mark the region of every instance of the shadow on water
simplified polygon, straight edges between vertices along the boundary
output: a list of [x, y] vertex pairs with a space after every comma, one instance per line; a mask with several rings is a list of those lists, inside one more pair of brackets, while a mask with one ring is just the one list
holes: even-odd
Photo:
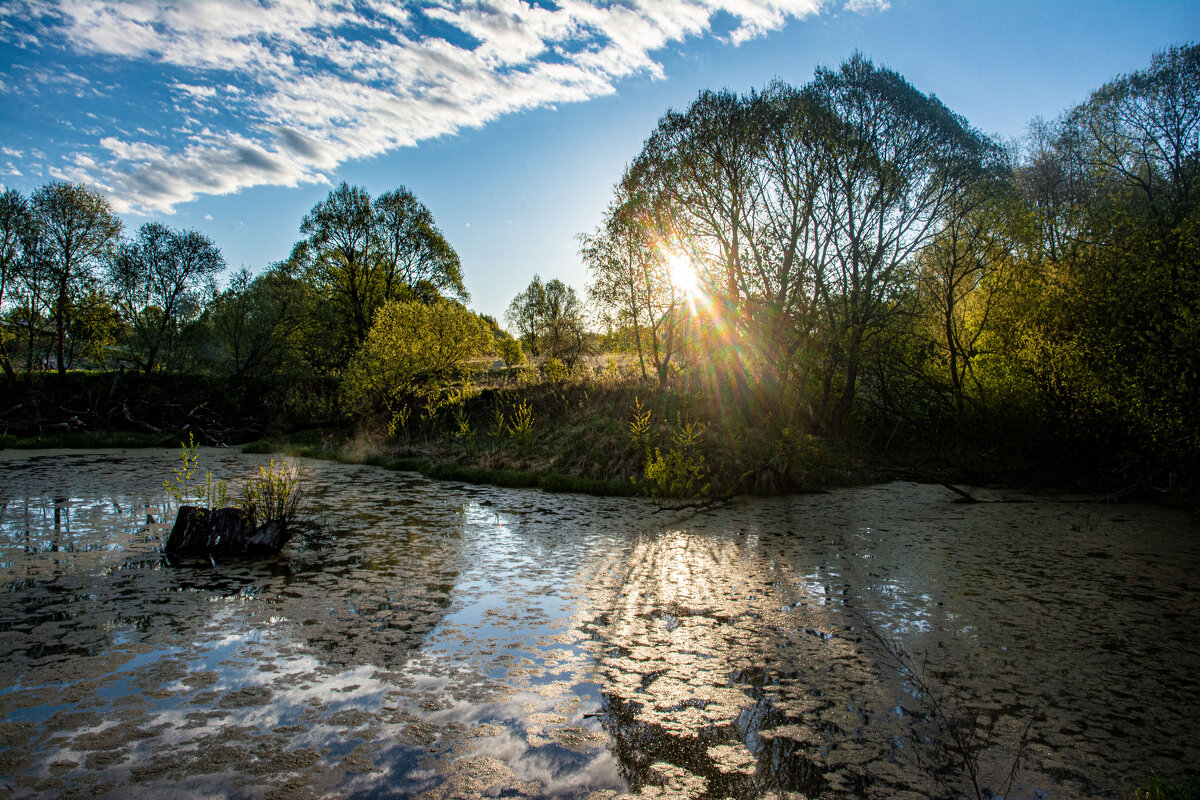
[[[911, 673], [893, 667], [881, 642], [894, 641], [919, 658], [926, 677], [997, 735], [977, 754], [983, 775], [997, 772], [1026, 720], [1036, 719], [1014, 796], [1082, 797], [1116, 790], [1122, 775], [1200, 764], [1200, 644], [1197, 640], [1200, 544], [1189, 521], [1161, 510], [1044, 504], [955, 506], [940, 488], [895, 484], [811, 497], [750, 501], [665, 521], [637, 499], [575, 497], [439, 483], [369, 467], [306, 461], [313, 505], [336, 534], [322, 549], [295, 543], [268, 561], [168, 564], [160, 554], [169, 515], [160, 486], [173, 452], [0, 454], [0, 785], [16, 797], [210, 795], [462, 798], [495, 797], [612, 798], [616, 796], [919, 798], [950, 792], [928, 775], [940, 734]], [[256, 472], [264, 457], [205, 450], [201, 464], [235, 483]]]

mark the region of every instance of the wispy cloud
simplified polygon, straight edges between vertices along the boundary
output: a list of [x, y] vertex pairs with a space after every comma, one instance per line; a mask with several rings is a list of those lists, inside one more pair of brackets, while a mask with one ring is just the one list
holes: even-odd
[[[503, 0], [430, 0], [398, 6], [384, 0], [203, 0], [102, 2], [98, 0], [26, 0], [20, 4], [29, 27], [0, 26], [0, 41], [26, 46], [32, 29], [45, 52], [65, 44], [76, 56], [162, 72], [160, 90], [172, 98], [149, 127], [176, 132], [177, 140], [166, 144], [110, 134], [97, 139], [88, 158], [69, 160], [54, 174], [102, 186], [120, 210], [165, 212], [202, 194], [225, 194], [253, 186], [324, 182], [339, 164], [484, 124], [504, 114], [535, 107], [580, 101], [613, 93], [619, 81], [638, 74], [662, 75], [655, 54], [673, 43], [710, 35], [718, 17], [735, 45], [820, 11], [825, 0], [635, 0], [625, 3], [560, 0], [554, 4]], [[883, 4], [852, 0], [860, 6]]]

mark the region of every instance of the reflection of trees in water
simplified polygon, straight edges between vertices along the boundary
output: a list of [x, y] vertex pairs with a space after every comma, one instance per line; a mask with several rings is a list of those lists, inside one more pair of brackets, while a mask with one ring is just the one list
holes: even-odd
[[603, 718], [625, 778], [634, 788], [662, 784], [673, 790], [714, 797], [755, 797], [771, 791], [788, 790], [823, 796], [889, 796], [922, 783], [903, 753], [888, 711], [892, 694], [841, 603], [773, 559], [753, 537], [738, 539], [706, 533], [671, 532], [639, 539], [624, 566], [601, 591], [602, 613], [590, 627], [603, 684]]
[[[84, 469], [105, 469], [109, 461], [73, 458], [59, 465], [38, 459], [23, 473], [6, 465], [6, 477], [14, 478], [0, 512], [0, 588], [6, 599], [0, 610], [0, 659], [33, 684], [108, 673], [138, 649], [119, 646], [129, 641], [188, 648], [233, 632], [271, 625], [334, 669], [371, 662], [385, 669], [397, 668], [443, 617], [460, 566], [461, 508], [441, 502], [433, 509], [399, 505], [394, 501], [397, 480], [384, 487], [322, 475], [317, 497], [337, 511], [329, 516], [339, 539], [334, 547], [318, 552], [294, 544], [279, 557], [256, 561], [167, 563], [159, 551], [169, 523], [147, 524], [147, 514], [164, 519], [161, 493], [120, 493], [122, 477], [144, 488], [162, 476], [150, 458], [116, 477], [117, 491], [86, 495], [100, 486], [80, 485]], [[238, 607], [232, 630], [226, 613], [233, 603]], [[372, 504], [373, 495], [393, 497], [390, 503]], [[77, 659], [96, 659], [91, 669]], [[11, 494], [23, 487], [25, 497]]]

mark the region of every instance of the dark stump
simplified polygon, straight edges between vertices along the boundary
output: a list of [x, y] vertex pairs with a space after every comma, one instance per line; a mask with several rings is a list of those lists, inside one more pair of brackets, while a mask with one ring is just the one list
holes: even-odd
[[206, 509], [189, 506], [182, 506], [164, 548], [167, 555], [212, 557], [221, 556], [240, 556], [257, 557], [277, 554], [291, 537], [292, 532], [282, 520], [272, 519], [256, 527], [247, 524], [243, 519], [241, 510], [236, 508]]

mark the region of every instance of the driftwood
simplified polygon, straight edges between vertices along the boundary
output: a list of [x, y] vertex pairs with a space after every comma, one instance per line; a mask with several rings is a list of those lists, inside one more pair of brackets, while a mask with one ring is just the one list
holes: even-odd
[[149, 432], [156, 434], [161, 434], [164, 432], [159, 428], [149, 423], [134, 418], [129, 410], [128, 401], [122, 401], [122, 409], [124, 417], [129, 423]]
[[182, 506], [178, 512], [177, 517], [164, 549], [168, 556], [186, 556], [215, 557], [220, 556], [259, 557], [277, 554], [291, 538], [292, 530], [283, 520], [271, 519], [258, 526], [247, 524], [240, 508], [205, 509], [192, 506]]

